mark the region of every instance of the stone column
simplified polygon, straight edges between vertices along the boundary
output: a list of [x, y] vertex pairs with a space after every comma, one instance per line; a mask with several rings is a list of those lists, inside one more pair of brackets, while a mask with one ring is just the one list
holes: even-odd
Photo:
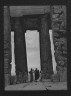
[[4, 6], [4, 72], [5, 86], [6, 86], [10, 84], [10, 69], [11, 55], [11, 32], [10, 19], [10, 11], [8, 6]]
[[43, 15], [41, 18], [41, 25], [40, 38], [40, 50], [41, 64], [41, 68], [42, 78], [50, 78], [50, 74], [54, 73], [53, 72], [52, 61], [51, 49], [50, 42], [49, 33], [48, 20], [48, 15], [46, 14], [47, 15]]
[[27, 70], [27, 64], [26, 51], [25, 37], [25, 32], [23, 30], [20, 18], [16, 18], [15, 22], [16, 20], [15, 24], [15, 28], [14, 32], [15, 30], [14, 34], [15, 46], [15, 58], [16, 70], [16, 74], [18, 72], [22, 72], [24, 75], [25, 71], [28, 75]]

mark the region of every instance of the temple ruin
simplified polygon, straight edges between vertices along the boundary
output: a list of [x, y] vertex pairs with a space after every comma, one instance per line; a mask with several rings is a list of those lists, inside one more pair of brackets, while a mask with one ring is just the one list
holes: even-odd
[[[11, 54], [11, 31], [14, 31], [15, 49], [15, 58], [16, 70], [16, 74], [17, 76], [18, 72], [22, 72], [24, 74], [26, 72], [28, 76], [27, 62], [26, 51], [25, 38], [25, 34], [26, 30], [38, 30], [39, 34], [40, 42], [40, 56], [41, 64], [42, 78], [45, 79], [49, 79], [53, 73], [52, 58], [51, 51], [51, 47], [49, 35], [49, 29], [53, 29], [52, 30], [55, 52], [55, 56], [57, 64], [57, 72], [58, 71], [62, 72], [63, 75], [63, 72], [64, 68], [67, 68], [67, 46], [66, 29], [66, 6], [59, 5], [59, 6], [26, 6], [4, 6], [4, 72], [5, 82], [5, 86], [10, 85], [10, 77], [11, 73], [10, 64], [12, 58]], [[64, 77], [59, 77], [63, 79], [59, 81], [64, 81], [67, 73], [65, 73]], [[58, 70], [58, 68], [63, 68], [61, 69]], [[58, 37], [58, 36], [62, 36], [63, 37]], [[60, 51], [61, 50], [63, 51]], [[64, 53], [61, 53], [62, 52]]]

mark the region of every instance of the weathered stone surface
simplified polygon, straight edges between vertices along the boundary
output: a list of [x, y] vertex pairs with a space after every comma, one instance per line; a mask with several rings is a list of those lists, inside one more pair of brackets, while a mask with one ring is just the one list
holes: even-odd
[[25, 29], [39, 29], [40, 24], [39, 23], [39, 18], [34, 18], [36, 17], [32, 18], [28, 18], [30, 17], [28, 16], [29, 17], [22, 20], [23, 24], [24, 27], [25, 25]]
[[[63, 76], [62, 73], [63, 75], [63, 71], [61, 70], [63, 70], [66, 65], [67, 67], [67, 44], [66, 29], [66, 6], [59, 5], [57, 6], [52, 6], [51, 10], [52, 8], [52, 23], [53, 37], [54, 45], [55, 49], [54, 47], [55, 51], [55, 58], [57, 63], [57, 67], [60, 66], [59, 71], [57, 70], [59, 75], [60, 73], [61, 75], [60, 76], [62, 75]], [[65, 80], [63, 78], [65, 77], [62, 77], [60, 79], [60, 81]], [[64, 74], [66, 74], [65, 72]]]
[[57, 73], [59, 77], [59, 81], [62, 82], [66, 82], [67, 80], [67, 68], [65, 67], [57, 66], [57, 69], [58, 73]]
[[43, 72], [42, 73], [42, 77], [45, 78], [49, 78], [50, 74], [52, 74], [53, 73], [52, 62], [51, 50], [50, 46], [51, 48], [50, 43], [49, 33], [48, 22], [47, 21], [48, 15], [46, 14], [47, 15], [43, 15], [41, 19], [41, 26], [40, 39], [40, 45], [41, 59], [41, 69]]
[[62, 78], [59, 80], [66, 82], [67, 80], [67, 69], [68, 68], [64, 67], [63, 74], [62, 73]]
[[14, 39], [15, 43], [15, 57], [16, 71], [16, 75], [17, 73], [18, 72], [23, 72], [21, 73], [27, 72], [27, 64], [26, 51], [25, 37], [25, 32], [23, 32], [22, 24], [21, 23], [20, 18], [17, 18], [16, 21], [15, 26], [15, 30], [14, 28], [15, 34], [14, 33], [15, 37]]
[[62, 30], [63, 28], [63, 31], [66, 27], [66, 14], [65, 10], [66, 12], [66, 7], [64, 6], [52, 6], [52, 12], [53, 10], [52, 14], [53, 26], [54, 29], [58, 29]]
[[9, 69], [9, 65], [11, 61], [11, 32], [10, 19], [10, 11], [8, 6], [4, 6], [4, 72], [5, 82], [5, 86], [9, 85], [10, 83], [10, 76]]
[[52, 74], [51, 77], [51, 82], [59, 82], [59, 78], [60, 78], [58, 74]]
[[9, 73], [7, 74], [8, 73], [4, 74], [5, 82], [5, 86], [11, 85], [10, 84], [10, 74]]
[[55, 74], [51, 75], [51, 81], [54, 82], [58, 82], [56, 81], [61, 82], [66, 82], [67, 80], [67, 68], [65, 67], [63, 68], [59, 66], [57, 66], [57, 74]]

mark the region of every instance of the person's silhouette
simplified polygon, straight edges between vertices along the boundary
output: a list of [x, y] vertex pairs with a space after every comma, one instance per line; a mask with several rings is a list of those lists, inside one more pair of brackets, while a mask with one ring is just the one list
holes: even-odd
[[37, 79], [39, 78], [39, 71], [36, 67], [35, 72], [35, 80], [37, 83]]
[[30, 76], [30, 82], [34, 81], [33, 80], [33, 72], [32, 67], [30, 71], [29, 70]]

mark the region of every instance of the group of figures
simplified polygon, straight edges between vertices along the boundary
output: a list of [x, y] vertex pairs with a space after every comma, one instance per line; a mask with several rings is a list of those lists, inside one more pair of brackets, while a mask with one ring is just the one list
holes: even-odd
[[31, 68], [30, 72], [29, 70], [30, 78], [30, 82], [35, 81], [36, 83], [39, 78], [40, 76], [40, 73], [38, 69], [36, 68], [35, 70]]
[[[41, 74], [41, 70], [39, 73], [39, 70], [36, 68], [35, 70], [31, 68], [30, 72], [29, 70], [29, 75], [27, 75], [27, 72], [22, 73], [20, 72], [16, 72], [18, 73], [14, 76], [11, 76], [10, 80], [11, 86], [12, 84], [25, 83], [29, 81], [31, 82], [35, 81], [36, 82], [40, 80], [41, 76], [40, 72]], [[28, 78], [28, 76], [29, 76], [29, 77]]]

